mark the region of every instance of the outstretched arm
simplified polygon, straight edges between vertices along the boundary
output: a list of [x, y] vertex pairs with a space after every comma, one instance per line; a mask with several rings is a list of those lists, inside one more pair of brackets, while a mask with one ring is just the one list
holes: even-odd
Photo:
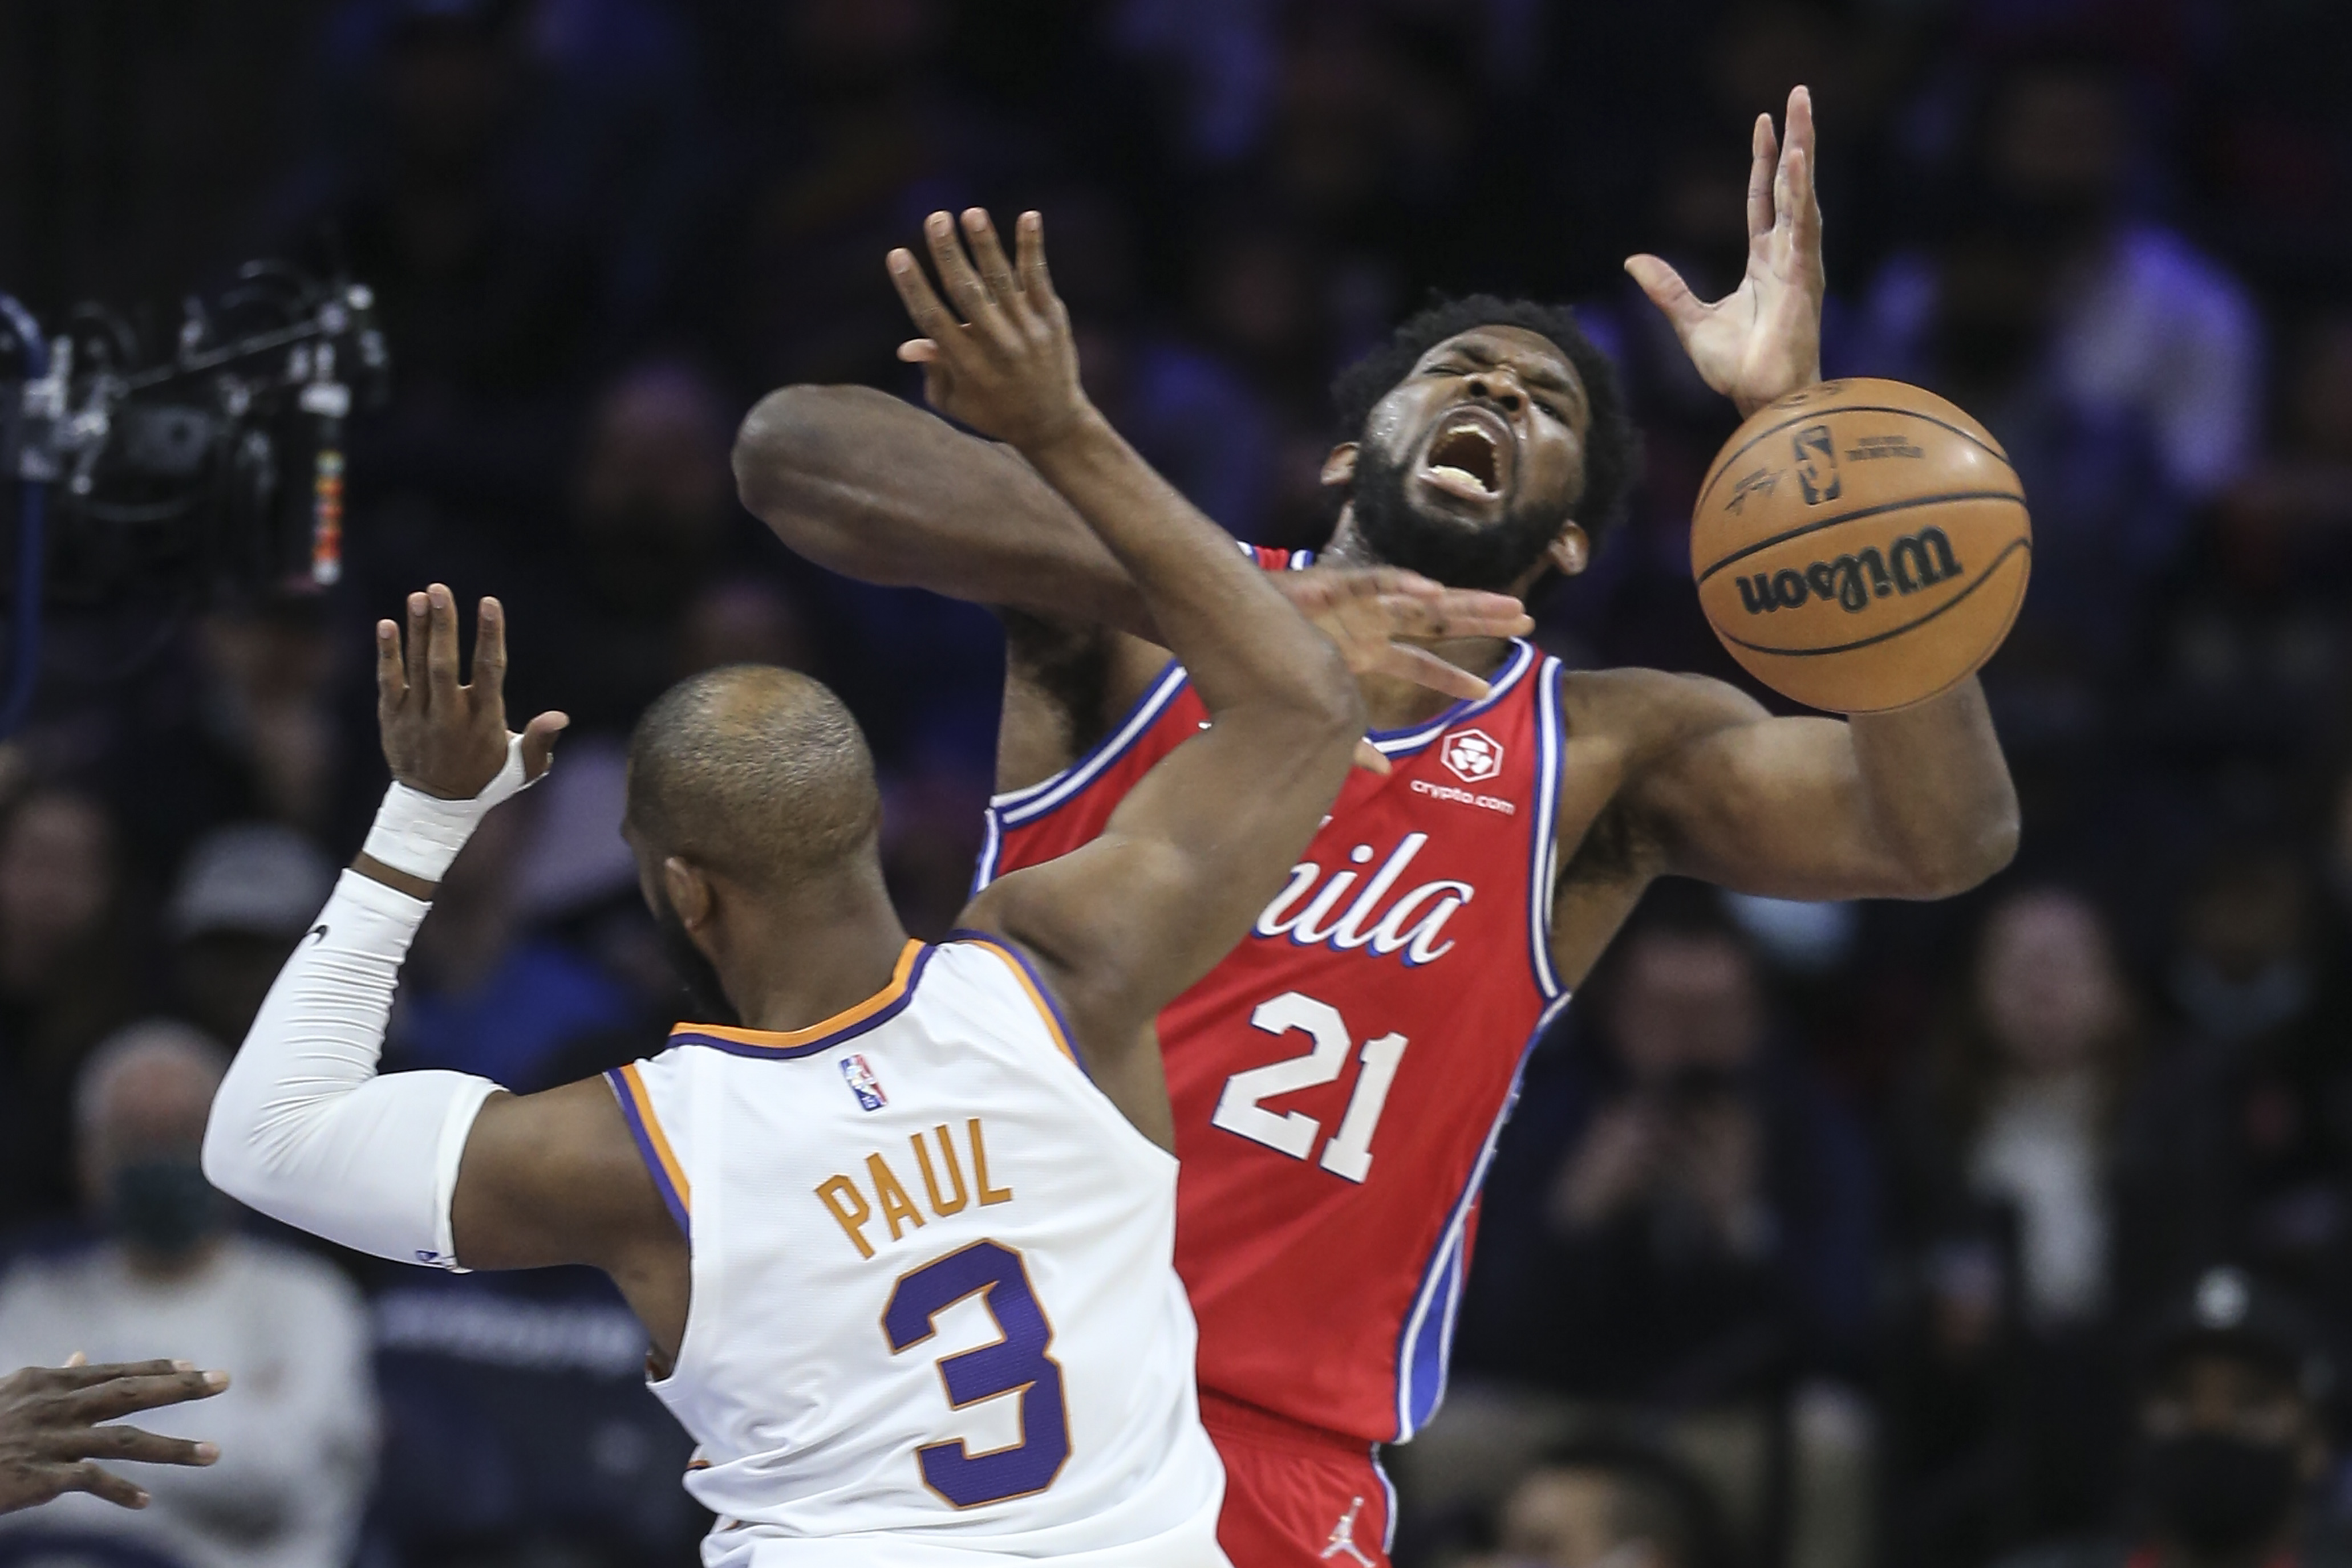
[[[1630, 779], [1622, 805], [1656, 851], [1656, 868], [1760, 894], [1805, 899], [1947, 896], [1974, 885], [2008, 862], [2018, 836], [2018, 800], [1979, 684], [1972, 676], [1941, 696], [1905, 710], [1847, 718], [1770, 717], [1759, 705], [1719, 682], [1653, 675], [1643, 702], [1664, 734], [1654, 756]], [[1702, 378], [1747, 413], [1818, 380], [1824, 280], [1811, 94], [1801, 86], [1790, 94], [1782, 139], [1766, 115], [1754, 126], [1748, 196], [1749, 261], [1739, 287], [1714, 304], [1699, 301], [1669, 266], [1653, 256], [1630, 258], [1626, 267], [1671, 323]]]
[[395, 780], [362, 851], [279, 976], [215, 1100], [203, 1152], [212, 1184], [257, 1210], [374, 1256], [455, 1268], [588, 1263], [612, 1272], [664, 1348], [673, 1348], [683, 1322], [683, 1269], [663, 1273], [660, 1259], [684, 1247], [635, 1150], [612, 1094], [594, 1080], [520, 1098], [480, 1077], [450, 1071], [377, 1072], [400, 964], [443, 874], [483, 814], [545, 773], [563, 716], [540, 715], [518, 736], [506, 729], [501, 690], [505, 662], [503, 612], [495, 599], [480, 603], [473, 683], [460, 684], [457, 607], [446, 586], [410, 596], [405, 649], [399, 626], [381, 622], [377, 634], [380, 728]]
[[771, 392], [754, 406], [740, 426], [733, 458], [740, 500], [797, 553], [845, 576], [882, 585], [917, 587], [961, 600], [1098, 625], [1153, 641], [1160, 634], [1125, 569], [1066, 501], [1013, 449], [959, 432], [940, 418], [886, 393], [858, 386], [793, 385]]
[[1835, 718], [1771, 716], [1754, 700], [1721, 683], [1694, 677], [1653, 675], [1660, 688], [1644, 699], [1658, 715], [1671, 715], [1676, 734], [1625, 788], [1625, 811], [1657, 851], [1657, 873], [1696, 877], [1747, 893], [1805, 900], [1947, 897], [1975, 886], [2009, 862], [2019, 836], [2019, 804], [1980, 688], [1973, 679], [1930, 701], [1894, 712]]
[[893, 253], [891, 274], [922, 337], [900, 350], [924, 366], [928, 395], [942, 410], [1013, 444], [1071, 506], [1140, 589], [1155, 624], [1187, 667], [1212, 722], [1165, 759], [1121, 803], [1103, 835], [1081, 851], [998, 882], [971, 907], [969, 920], [1014, 938], [1042, 958], [1092, 1057], [1125, 1052], [1161, 1006], [1223, 956], [1276, 888], [1339, 790], [1362, 720], [1361, 698], [1337, 649], [1296, 612], [1222, 533], [1135, 455], [1080, 390], [1066, 310], [1050, 286], [1036, 214], [1020, 219], [1017, 266], [1008, 261], [984, 213], [963, 217], [976, 268], [946, 214], [934, 214], [927, 230], [932, 258], [955, 310], [942, 305], [910, 253]]
[[[732, 457], [741, 501], [798, 554], [852, 579], [889, 586], [913, 587], [1023, 614], [1007, 625], [1013, 643], [999, 786], [1017, 789], [1065, 767], [1094, 727], [1122, 710], [1166, 665], [1168, 639], [1126, 567], [1066, 499], [1015, 448], [970, 435], [894, 397], [864, 387], [792, 385], [769, 393], [742, 421]], [[1509, 636], [1522, 609], [1505, 596], [1453, 590], [1410, 573], [1384, 573], [1367, 595], [1346, 584], [1357, 569], [1320, 568], [1276, 575], [1272, 585], [1337, 643], [1352, 671], [1415, 682], [1456, 700], [1484, 695], [1484, 682], [1419, 645], [1440, 638]], [[1100, 664], [1100, 712], [1063, 713], [1066, 693], [1035, 674], [1040, 664], [1066, 668], [1074, 654]], [[1378, 754], [1367, 745], [1358, 760], [1378, 769]], [[1044, 634], [1024, 643], [1024, 623]]]

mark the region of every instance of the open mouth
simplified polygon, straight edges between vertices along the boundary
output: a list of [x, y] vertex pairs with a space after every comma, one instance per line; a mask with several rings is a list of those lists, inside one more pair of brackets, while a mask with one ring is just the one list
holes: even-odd
[[1423, 465], [1423, 476], [1431, 486], [1466, 500], [1489, 501], [1498, 497], [1504, 488], [1508, 432], [1490, 412], [1472, 406], [1450, 414], [1431, 438]]

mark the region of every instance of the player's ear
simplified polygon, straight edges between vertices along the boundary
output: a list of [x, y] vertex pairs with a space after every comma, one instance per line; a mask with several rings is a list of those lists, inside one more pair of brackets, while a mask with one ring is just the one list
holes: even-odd
[[1358, 443], [1347, 442], [1334, 446], [1325, 461], [1320, 472], [1320, 483], [1326, 486], [1345, 487], [1352, 484], [1356, 470], [1359, 449]]
[[710, 920], [713, 907], [712, 887], [707, 876], [698, 869], [677, 855], [666, 857], [661, 865], [664, 891], [680, 924], [690, 933], [702, 929]]
[[1553, 568], [1564, 576], [1574, 576], [1581, 573], [1590, 563], [1591, 547], [1589, 538], [1580, 524], [1570, 521], [1548, 547], [1547, 556]]

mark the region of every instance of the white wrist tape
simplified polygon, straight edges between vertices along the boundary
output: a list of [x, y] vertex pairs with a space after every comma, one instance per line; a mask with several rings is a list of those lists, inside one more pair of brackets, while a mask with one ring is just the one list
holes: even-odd
[[506, 765], [477, 796], [467, 800], [446, 800], [430, 795], [396, 781], [389, 789], [362, 850], [379, 863], [428, 882], [439, 883], [485, 814], [537, 780], [527, 780], [521, 752], [522, 736], [510, 734]]

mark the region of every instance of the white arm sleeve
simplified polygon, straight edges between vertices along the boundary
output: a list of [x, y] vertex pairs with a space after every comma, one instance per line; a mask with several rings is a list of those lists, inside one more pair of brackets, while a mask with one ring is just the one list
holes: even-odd
[[377, 1075], [399, 966], [429, 904], [348, 869], [269, 993], [214, 1102], [203, 1147], [203, 1170], [215, 1186], [257, 1210], [331, 1240], [379, 1257], [456, 1270], [451, 1204], [465, 1145], [482, 1103], [499, 1087], [482, 1077], [441, 1071]]

